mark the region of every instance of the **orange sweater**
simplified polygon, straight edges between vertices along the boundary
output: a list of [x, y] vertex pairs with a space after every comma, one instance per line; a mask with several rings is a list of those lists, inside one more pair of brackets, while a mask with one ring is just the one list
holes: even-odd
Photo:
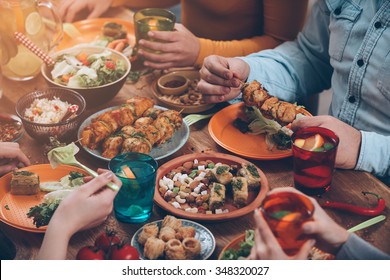
[[235, 1], [231, 0], [175, 0], [114, 0], [114, 5], [125, 5], [131, 8], [160, 7], [168, 7], [181, 2], [181, 14], [182, 24], [188, 28], [200, 41], [200, 51], [196, 63], [197, 65], [201, 65], [205, 57], [212, 54], [215, 54], [227, 57], [242, 56], [264, 49], [274, 48], [285, 40], [293, 40], [302, 27], [305, 19], [307, 4], [308, 0], [239, 0]]

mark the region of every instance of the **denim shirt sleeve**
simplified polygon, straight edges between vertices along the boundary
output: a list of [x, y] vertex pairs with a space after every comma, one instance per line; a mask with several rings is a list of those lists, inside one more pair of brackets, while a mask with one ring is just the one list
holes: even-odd
[[336, 255], [336, 259], [341, 260], [389, 260], [390, 256], [382, 252], [356, 235], [355, 234], [351, 234], [346, 243], [344, 243]]
[[360, 152], [358, 161], [355, 169], [369, 172], [374, 174], [380, 177], [390, 177], [390, 136], [386, 136], [373, 132], [361, 131], [362, 137]]
[[328, 53], [329, 37], [329, 12], [323, 1], [318, 1], [314, 5], [304, 29], [293, 42], [287, 42], [272, 50], [263, 51], [240, 58], [249, 64], [250, 70], [248, 81], [256, 80], [260, 81], [272, 94], [286, 101], [294, 102], [295, 101], [299, 102], [302, 98], [308, 95], [317, 93], [330, 87], [333, 70], [329, 62], [330, 58]]

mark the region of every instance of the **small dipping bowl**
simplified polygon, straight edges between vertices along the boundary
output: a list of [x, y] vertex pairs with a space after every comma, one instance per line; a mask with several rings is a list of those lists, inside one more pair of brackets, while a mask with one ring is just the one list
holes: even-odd
[[0, 138], [0, 142], [17, 142], [22, 136], [24, 132], [22, 121], [18, 116], [11, 114], [4, 113], [0, 113], [0, 129], [1, 133]]
[[183, 93], [187, 90], [189, 85], [189, 81], [186, 77], [176, 74], [166, 74], [168, 75], [161, 76], [157, 81], [157, 85], [159, 90], [161, 94], [170, 95], [179, 95]]

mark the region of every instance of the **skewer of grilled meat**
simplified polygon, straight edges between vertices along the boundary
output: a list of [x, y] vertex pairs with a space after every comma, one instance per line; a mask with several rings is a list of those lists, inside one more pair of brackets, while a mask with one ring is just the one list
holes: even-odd
[[[179, 112], [172, 110], [163, 111], [161, 109], [155, 120], [151, 123], [151, 118], [147, 117], [140, 117], [134, 124], [123, 127], [120, 134], [107, 138], [102, 145], [103, 149], [102, 155], [107, 158], [112, 158], [120, 152], [122, 153], [127, 152], [136, 152], [149, 153], [154, 145], [159, 145], [170, 139], [173, 135], [176, 129], [180, 128], [182, 124], [182, 119]], [[122, 142], [118, 137], [122, 138]]]
[[242, 97], [244, 102], [246, 106], [255, 106], [260, 109], [264, 117], [275, 120], [276, 121], [283, 126], [288, 124], [295, 120], [297, 114], [300, 113], [300, 107], [294, 104], [288, 103], [290, 102], [281, 101], [276, 97], [270, 95], [268, 91], [264, 88], [262, 84], [255, 80], [243, 87], [243, 93]]
[[100, 115], [92, 120], [91, 124], [84, 128], [81, 134], [81, 141], [82, 145], [86, 146], [91, 149], [96, 149], [102, 141], [108, 137], [113, 134], [119, 129], [127, 125], [133, 124], [146, 110], [154, 105], [154, 101], [149, 98], [136, 96], [127, 100], [125, 104], [120, 107], [116, 109], [105, 112]]

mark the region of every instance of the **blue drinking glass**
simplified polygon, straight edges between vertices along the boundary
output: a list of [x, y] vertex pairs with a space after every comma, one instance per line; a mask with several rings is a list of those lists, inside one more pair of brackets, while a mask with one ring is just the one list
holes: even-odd
[[[108, 166], [111, 171], [113, 171], [122, 182], [122, 186], [114, 201], [114, 211], [117, 219], [122, 222], [129, 223], [140, 223], [148, 220], [151, 215], [153, 207], [153, 199], [156, 181], [156, 173], [158, 166], [157, 162], [149, 155], [140, 153], [132, 152], [121, 154], [111, 159]], [[126, 168], [129, 168], [135, 176], [135, 178], [128, 178], [125, 172]]]

